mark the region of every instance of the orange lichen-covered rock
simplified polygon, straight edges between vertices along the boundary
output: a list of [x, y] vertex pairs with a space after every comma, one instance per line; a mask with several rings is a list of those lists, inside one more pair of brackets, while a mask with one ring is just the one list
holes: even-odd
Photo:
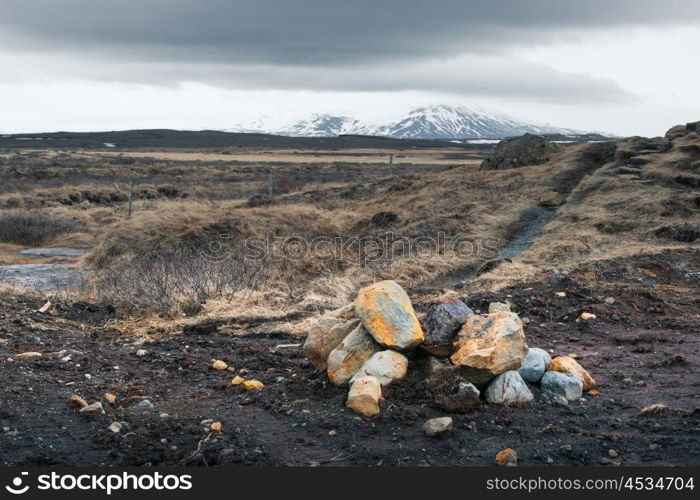
[[424, 341], [424, 333], [408, 296], [404, 290], [394, 281], [389, 280], [376, 283], [360, 290], [355, 305], [355, 310], [363, 325], [379, 344], [389, 349], [405, 350], [415, 347]]
[[355, 316], [354, 307], [354, 303], [331, 312], [321, 317], [317, 323], [308, 331], [304, 347], [304, 353], [318, 371], [324, 371], [327, 367], [327, 359], [329, 355], [352, 330], [358, 325], [359, 321]]
[[245, 380], [242, 384], [243, 388], [248, 391], [263, 389], [264, 385], [263, 383], [257, 380]]
[[473, 315], [467, 318], [455, 341], [454, 345], [457, 350], [450, 358], [453, 364], [459, 365], [464, 376], [471, 382], [475, 384], [483, 384], [498, 375], [510, 370], [516, 370], [520, 367], [528, 352], [528, 347], [526, 343], [522, 323], [516, 313], [506, 312], [494, 312], [489, 314], [479, 315]]
[[219, 360], [215, 360], [212, 364], [212, 368], [215, 370], [220, 371], [226, 370], [229, 366], [223, 361]]
[[382, 349], [360, 323], [330, 354], [327, 361], [327, 371], [330, 381], [335, 385], [341, 385], [347, 383], [362, 367], [365, 362]]
[[511, 448], [507, 448], [497, 453], [495, 460], [496, 465], [501, 466], [516, 466], [518, 458], [516, 451]]
[[580, 377], [583, 383], [583, 389], [587, 391], [596, 387], [597, 385], [592, 376], [574, 359], [568, 356], [560, 356], [553, 359], [548, 371], [555, 371], [565, 373], [575, 373]]

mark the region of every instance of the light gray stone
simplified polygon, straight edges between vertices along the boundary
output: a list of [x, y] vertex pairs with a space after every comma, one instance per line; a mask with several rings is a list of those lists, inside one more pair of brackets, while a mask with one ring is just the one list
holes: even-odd
[[499, 312], [511, 312], [510, 305], [509, 303], [495, 302], [489, 304], [488, 312], [490, 313]]
[[453, 422], [451, 417], [440, 417], [431, 419], [425, 422], [423, 429], [426, 435], [430, 437], [439, 437], [447, 434], [452, 431], [453, 426]]
[[385, 350], [376, 353], [364, 363], [359, 371], [351, 378], [351, 384], [357, 379], [364, 376], [371, 376], [376, 378], [383, 387], [393, 381], [405, 377], [408, 367], [408, 360], [403, 354], [389, 350]]
[[561, 401], [557, 398], [552, 397], [557, 396], [566, 399], [566, 401], [574, 401], [580, 399], [582, 395], [583, 383], [581, 379], [577, 374], [549, 371], [544, 374], [541, 380], [541, 390], [543, 398], [547, 398], [553, 401], [556, 400]]
[[518, 371], [525, 382], [538, 383], [540, 380], [551, 363], [551, 357], [545, 350], [538, 348], [529, 348], [528, 353]]
[[493, 379], [485, 391], [485, 397], [488, 403], [507, 404], [522, 404], [532, 402], [534, 398], [531, 392], [517, 371], [512, 370], [502, 373]]

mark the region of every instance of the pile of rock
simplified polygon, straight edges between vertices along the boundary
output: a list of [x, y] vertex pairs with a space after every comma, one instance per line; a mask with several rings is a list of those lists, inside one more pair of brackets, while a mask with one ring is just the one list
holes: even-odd
[[404, 354], [424, 342], [424, 333], [406, 292], [394, 281], [382, 281], [360, 290], [355, 302], [323, 316], [315, 326], [310, 329], [304, 347], [305, 354], [319, 371], [327, 370], [330, 381], [336, 385], [351, 384], [347, 405], [358, 413], [369, 416], [379, 413], [379, 404], [382, 398], [381, 387], [405, 376], [408, 368], [408, 360]]
[[406, 376], [408, 372], [410, 353], [418, 347], [429, 357], [427, 386], [443, 397], [438, 403], [448, 410], [481, 403], [482, 397], [489, 403], [506, 404], [530, 403], [535, 399], [527, 383], [540, 385], [541, 401], [553, 404], [564, 405], [581, 397], [583, 390], [595, 388], [595, 381], [573, 358], [564, 356], [553, 359], [542, 349], [528, 347], [520, 318], [504, 303], [491, 303], [487, 314], [476, 314], [459, 299], [448, 299], [433, 303], [420, 322], [406, 293], [395, 281], [382, 281], [360, 290], [355, 302], [325, 315], [309, 331], [304, 347], [306, 356], [319, 371], [327, 371], [330, 381], [336, 385], [350, 384], [347, 406], [366, 417], [379, 414], [383, 387]]

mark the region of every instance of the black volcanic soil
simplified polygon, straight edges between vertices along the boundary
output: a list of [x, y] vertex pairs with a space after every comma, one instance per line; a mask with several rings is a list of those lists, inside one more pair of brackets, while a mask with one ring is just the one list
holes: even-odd
[[[700, 465], [700, 416], [698, 392], [700, 385], [700, 251], [687, 251], [618, 261], [493, 294], [479, 294], [465, 299], [473, 309], [485, 309], [490, 300], [511, 300], [514, 310], [529, 320], [525, 331], [530, 345], [552, 350], [555, 355], [574, 353], [599, 383], [600, 396], [584, 395], [585, 401], [563, 408], [540, 404], [511, 408], [487, 404], [462, 414], [452, 414], [456, 426], [452, 436], [442, 439], [427, 438], [420, 429], [426, 419], [445, 415], [426, 388], [419, 354], [414, 355], [410, 377], [386, 389], [382, 415], [365, 420], [343, 407], [348, 388], [334, 388], [323, 375], [315, 374], [298, 347], [287, 346], [303, 341], [285, 333], [237, 336], [204, 327], [187, 334], [165, 335], [151, 344], [140, 345], [108, 326], [109, 313], [86, 304], [61, 305], [45, 315], [35, 312], [42, 300], [6, 295], [0, 304], [0, 460], [1, 465], [105, 464], [134, 465], [152, 464], [217, 465], [492, 465], [496, 453], [507, 446], [517, 450], [522, 465]], [[267, 384], [261, 391], [247, 392], [229, 383], [234, 374], [210, 369], [212, 359], [222, 359], [247, 378], [257, 378]], [[72, 393], [105, 404], [106, 415], [85, 415], [67, 404]], [[22, 351], [41, 351], [43, 357], [10, 362], [6, 359]], [[644, 416], [639, 410], [654, 403], [665, 403], [669, 409]], [[200, 423], [207, 419], [220, 420], [224, 426], [219, 434]], [[583, 311], [596, 313], [597, 320], [576, 324], [574, 319]], [[153, 408], [138, 410], [132, 406], [144, 396], [154, 403]], [[117, 435], [106, 429], [112, 421], [127, 422]], [[112, 407], [101, 397], [106, 391], [117, 395], [118, 403]], [[141, 347], [149, 352], [142, 358], [134, 353]], [[607, 450], [614, 449], [620, 455], [611, 459]], [[555, 297], [555, 291], [567, 292], [564, 298]], [[614, 304], [604, 303], [608, 296], [615, 298]]]

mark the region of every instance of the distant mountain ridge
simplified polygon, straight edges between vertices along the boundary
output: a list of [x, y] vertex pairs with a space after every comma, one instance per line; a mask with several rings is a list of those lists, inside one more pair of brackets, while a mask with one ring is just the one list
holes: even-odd
[[[350, 134], [378, 136], [405, 139], [470, 139], [499, 138], [522, 135], [528, 133], [543, 135], [580, 135], [584, 132], [571, 129], [531, 123], [500, 114], [475, 109], [464, 106], [434, 105], [412, 109], [403, 116], [377, 124], [365, 124], [354, 118], [342, 115], [316, 114], [307, 119], [301, 120], [279, 130], [257, 130], [260, 132], [273, 133], [281, 135], [311, 137], [331, 137]], [[239, 128], [232, 130], [243, 131]]]

